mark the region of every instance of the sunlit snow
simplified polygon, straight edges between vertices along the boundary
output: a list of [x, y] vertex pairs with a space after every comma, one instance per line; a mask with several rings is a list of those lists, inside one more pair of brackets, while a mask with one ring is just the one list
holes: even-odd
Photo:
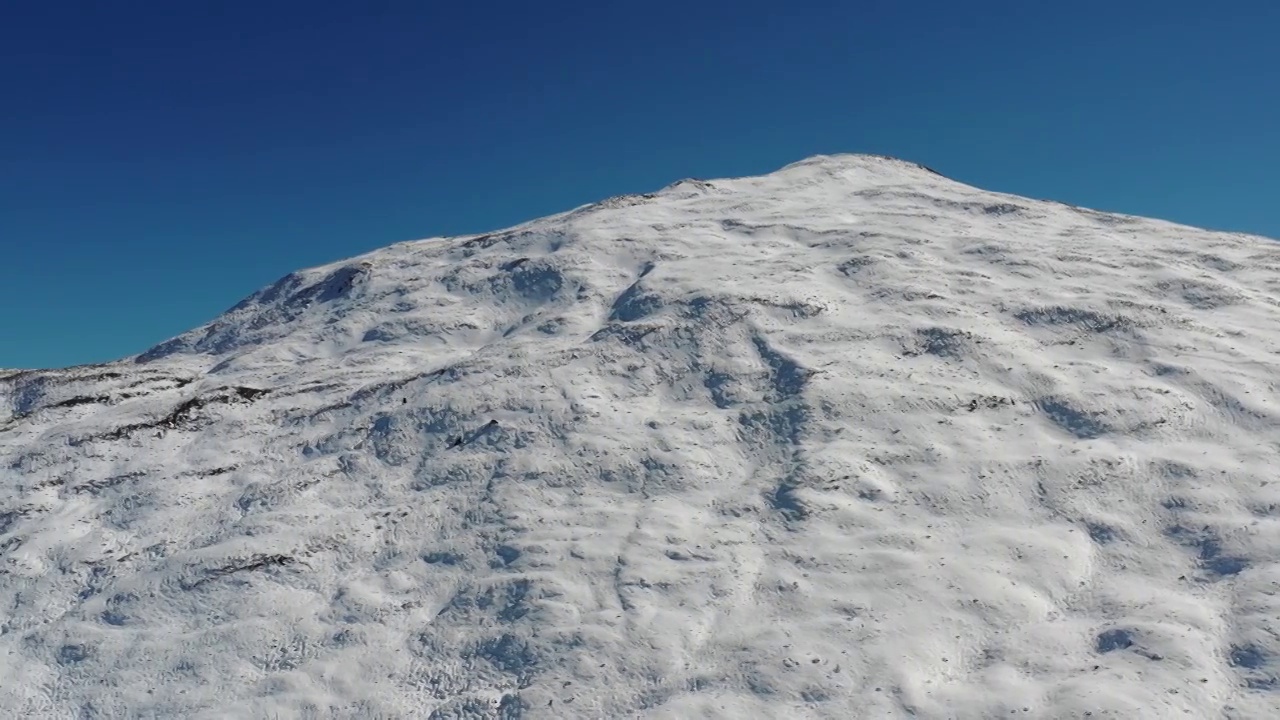
[[405, 243], [281, 279], [206, 326], [118, 364], [0, 375], [0, 717], [682, 718], [1263, 718], [1280, 716], [1280, 395], [1280, 248], [1271, 241], [981, 191], [904, 162], [862, 155], [811, 158], [764, 177], [680, 182], [653, 194], [616, 198], [493, 234]]

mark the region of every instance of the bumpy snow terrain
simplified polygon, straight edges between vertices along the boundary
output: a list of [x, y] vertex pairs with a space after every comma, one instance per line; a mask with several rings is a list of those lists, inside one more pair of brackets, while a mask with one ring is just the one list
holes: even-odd
[[489, 235], [411, 242], [283, 278], [207, 325], [124, 362], [59, 370], [0, 373], [0, 717], [683, 718], [1263, 718], [1280, 716], [1280, 361], [1280, 247], [1270, 241], [981, 191], [901, 161], [861, 155], [809, 159], [763, 177], [677, 183], [652, 195], [620, 197]]

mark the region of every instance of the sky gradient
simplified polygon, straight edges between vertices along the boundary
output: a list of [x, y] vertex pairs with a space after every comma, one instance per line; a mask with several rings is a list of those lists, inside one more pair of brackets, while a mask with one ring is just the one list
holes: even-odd
[[1280, 238], [1280, 43], [1280, 2], [1124, 2], [832, 2], [464, 3], [140, 2], [11, 3], [0, 16], [0, 367], [46, 367], [104, 361], [135, 353], [216, 316], [249, 293], [286, 273], [408, 239], [495, 229], [620, 193], [650, 191], [683, 177], [721, 177], [766, 172], [815, 153], [870, 152], [904, 157], [984, 188]]

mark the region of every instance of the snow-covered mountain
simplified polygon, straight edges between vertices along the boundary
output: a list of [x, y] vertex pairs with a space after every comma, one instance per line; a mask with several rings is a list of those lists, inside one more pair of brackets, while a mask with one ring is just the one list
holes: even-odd
[[677, 183], [651, 195], [620, 197], [489, 235], [410, 242], [283, 278], [207, 325], [120, 363], [60, 370], [0, 373], [0, 717], [687, 718], [1260, 718], [1280, 716], [1280, 361], [1280, 248], [1271, 241], [981, 191], [892, 158], [844, 155], [815, 157], [761, 177]]

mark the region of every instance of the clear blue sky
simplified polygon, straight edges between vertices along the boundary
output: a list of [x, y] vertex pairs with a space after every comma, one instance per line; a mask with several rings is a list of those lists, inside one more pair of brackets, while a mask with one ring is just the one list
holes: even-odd
[[769, 2], [325, 2], [18, 1], [0, 11], [0, 367], [54, 366], [107, 360], [137, 352], [210, 318], [285, 273], [407, 239], [494, 229], [619, 193], [652, 190], [684, 176], [713, 177], [765, 172], [818, 152], [876, 152], [917, 160], [959, 180], [994, 189], [1213, 227], [1280, 236], [1280, 8], [1275, 0], [1213, 3], [1178, 0]]

